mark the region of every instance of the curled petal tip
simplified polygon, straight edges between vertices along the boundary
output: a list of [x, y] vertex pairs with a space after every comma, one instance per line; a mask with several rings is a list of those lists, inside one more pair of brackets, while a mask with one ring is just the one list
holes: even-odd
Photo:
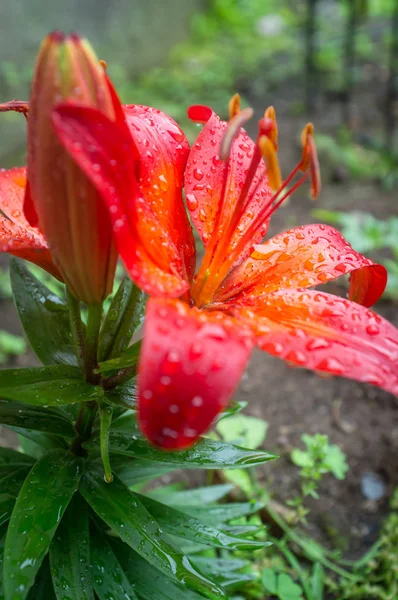
[[205, 105], [193, 105], [188, 108], [187, 113], [188, 118], [193, 121], [204, 124], [209, 120], [213, 113], [212, 109]]

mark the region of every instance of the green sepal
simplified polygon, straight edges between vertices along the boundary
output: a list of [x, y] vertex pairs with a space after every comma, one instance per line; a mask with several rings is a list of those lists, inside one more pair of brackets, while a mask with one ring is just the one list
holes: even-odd
[[25, 600], [34, 582], [36, 575], [47, 552], [55, 532], [70, 501], [77, 488], [83, 469], [82, 460], [63, 451], [55, 451], [46, 455], [35, 464], [26, 478], [17, 498], [12, 514], [6, 538], [4, 560], [4, 578], [5, 600]]
[[66, 302], [51, 291], [33, 275], [22, 260], [11, 256], [10, 263], [10, 275], [14, 300], [23, 328], [33, 350], [41, 362], [46, 365], [57, 364], [65, 364], [77, 367], [77, 362], [70, 328], [68, 307]]
[[138, 600], [134, 587], [123, 570], [108, 541], [103, 534], [93, 528], [91, 538], [91, 556], [93, 581], [96, 594], [100, 600], [109, 600], [110, 598], [128, 600]]
[[155, 567], [171, 578], [184, 584], [189, 588], [198, 590], [204, 596], [213, 600], [227, 599], [223, 590], [204, 577], [193, 568], [187, 557], [182, 554], [170, 541], [137, 497], [116, 477], [111, 485], [105, 483], [100, 473], [85, 473], [82, 479], [80, 489], [83, 496], [100, 518], [125, 542]]
[[51, 543], [49, 553], [52, 578], [57, 600], [94, 600], [94, 595], [92, 583], [92, 575], [90, 557], [90, 535], [89, 530], [88, 507], [80, 494], [75, 494], [69, 504]]
[[34, 368], [0, 370], [0, 396], [6, 399], [18, 401], [39, 406], [57, 406], [70, 403], [76, 403], [98, 399], [102, 397], [104, 392], [101, 387], [92, 385], [81, 379], [81, 374], [79, 368], [68, 366], [49, 366]]
[[142, 323], [145, 309], [145, 293], [133, 283], [129, 278], [125, 278], [121, 283], [118, 290], [113, 298], [102, 327], [100, 337], [98, 358], [100, 362], [117, 357], [124, 353], [128, 346], [134, 333]]
[[15, 427], [63, 436], [67, 438], [74, 438], [75, 432], [72, 423], [66, 416], [59, 411], [51, 409], [43, 409], [42, 407], [25, 405], [15, 401], [11, 402], [0, 400], [0, 422], [1, 424]]

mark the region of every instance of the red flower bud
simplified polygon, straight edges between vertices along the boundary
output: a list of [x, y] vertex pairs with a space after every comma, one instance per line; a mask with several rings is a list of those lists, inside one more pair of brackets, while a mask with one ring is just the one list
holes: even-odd
[[65, 282], [75, 297], [89, 304], [98, 303], [111, 293], [117, 257], [112, 240], [112, 230], [107, 210], [93, 185], [61, 145], [53, 127], [52, 117], [54, 108], [60, 102], [68, 102], [96, 108], [115, 121], [116, 101], [110, 91], [106, 74], [89, 44], [75, 35], [66, 36], [59, 32], [53, 32], [43, 42], [37, 59], [31, 93], [28, 124], [28, 191], [25, 197], [25, 214], [31, 224], [38, 225], [48, 241], [53, 258]]

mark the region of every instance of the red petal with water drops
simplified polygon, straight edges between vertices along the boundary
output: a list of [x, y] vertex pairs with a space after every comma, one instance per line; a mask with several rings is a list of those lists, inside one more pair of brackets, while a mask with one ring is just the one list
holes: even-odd
[[7, 170], [0, 169], [0, 252], [7, 252], [36, 264], [44, 269], [59, 279], [61, 278], [54, 264], [44, 236], [36, 229], [30, 226], [24, 215], [23, 206], [26, 184], [26, 167], [20, 167]]
[[196, 254], [194, 238], [182, 198], [183, 177], [189, 151], [189, 144], [184, 134], [174, 120], [159, 110], [146, 106], [133, 105], [124, 107], [126, 121], [139, 153], [139, 167], [138, 180], [142, 195], [149, 204], [163, 229], [168, 232], [175, 246], [179, 251], [186, 271], [180, 274], [187, 279], [192, 280], [194, 273], [196, 261]]
[[150, 295], [181, 296], [189, 287], [188, 282], [183, 278], [184, 270], [183, 260], [168, 232], [162, 227], [152, 209], [143, 197], [137, 179], [137, 149], [127, 127], [121, 127], [96, 109], [69, 104], [62, 104], [54, 112], [54, 126], [61, 141], [68, 152], [96, 187], [108, 208], [118, 250], [131, 277]]
[[178, 449], [190, 447], [210, 426], [217, 414], [225, 408], [245, 369], [253, 346], [253, 335], [234, 319], [220, 313], [208, 313], [191, 308], [181, 301], [150, 299], [148, 303], [139, 373], [139, 417], [142, 430], [148, 439], [157, 446], [167, 449]]
[[373, 384], [398, 396], [398, 329], [381, 317], [367, 308], [351, 301], [316, 291], [284, 290], [253, 299], [250, 307], [241, 308], [235, 307], [234, 314], [241, 317], [245, 323], [251, 325], [257, 337], [257, 343], [260, 348], [293, 364], [320, 372], [333, 374]]
[[313, 287], [336, 278], [344, 274], [351, 273], [349, 298], [366, 306], [370, 306], [378, 300], [384, 291], [387, 280], [387, 273], [384, 267], [376, 264], [354, 250], [339, 232], [330, 226], [316, 224], [299, 227], [276, 236], [261, 245], [257, 245], [253, 254], [243, 263], [232, 271], [222, 284], [217, 292], [215, 300], [223, 302], [227, 301], [243, 303], [248, 299], [282, 289]]
[[[206, 247], [214, 234], [217, 242], [225, 228], [225, 221], [229, 218], [233, 211], [245, 182], [247, 174], [256, 145], [242, 128], [232, 145], [229, 162], [225, 163], [220, 160], [219, 153], [222, 140], [228, 126], [227, 122], [223, 121], [207, 107], [191, 107], [187, 114], [194, 120], [203, 121], [207, 115], [208, 119], [192, 148], [189, 156], [185, 173], [185, 188], [187, 203], [192, 219]], [[264, 180], [243, 213], [232, 237], [227, 254], [234, 248], [258, 213], [261, 207], [272, 195], [267, 183], [264, 164], [261, 160], [249, 192], [253, 192], [259, 181]], [[241, 252], [238, 260], [243, 260], [250, 252], [254, 244], [262, 240], [266, 232], [268, 223], [260, 223], [248, 246]], [[217, 221], [222, 208], [222, 220]]]

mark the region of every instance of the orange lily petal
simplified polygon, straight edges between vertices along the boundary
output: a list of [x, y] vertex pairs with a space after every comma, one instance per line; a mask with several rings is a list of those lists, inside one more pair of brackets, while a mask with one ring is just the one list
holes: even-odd
[[[225, 222], [218, 222], [222, 209], [223, 219], [227, 220], [233, 212], [243, 187], [256, 145], [242, 128], [232, 144], [229, 161], [224, 164], [219, 155], [221, 146], [228, 124], [207, 107], [196, 106], [189, 109], [188, 116], [193, 120], [203, 122], [207, 117], [207, 121], [193, 146], [189, 155], [185, 175], [185, 189], [188, 207], [193, 222], [205, 246], [207, 246], [214, 234], [219, 239], [224, 230]], [[265, 202], [270, 198], [271, 192], [267, 184], [264, 162], [260, 161], [249, 194], [253, 191], [260, 180], [265, 180], [247, 206], [232, 236], [227, 254], [234, 248]], [[266, 232], [268, 223], [261, 225], [250, 241], [250, 245], [243, 250], [237, 262], [243, 260], [250, 252], [254, 244], [262, 240]], [[224, 185], [225, 172], [228, 177]]]
[[217, 414], [225, 408], [245, 369], [253, 346], [253, 336], [240, 323], [222, 313], [208, 313], [191, 308], [185, 303], [175, 300], [150, 299], [147, 308], [139, 374], [139, 420], [143, 432], [152, 443], [165, 449], [179, 449], [191, 446], [210, 426]]
[[139, 153], [139, 170], [138, 175], [139, 185], [142, 195], [150, 206], [160, 225], [170, 236], [176, 248], [179, 249], [185, 266], [185, 274], [187, 279], [192, 281], [196, 263], [196, 255], [195, 244], [192, 229], [182, 199], [183, 175], [189, 151], [189, 144], [184, 134], [174, 120], [159, 110], [150, 107], [137, 105], [127, 105], [123, 107], [127, 124]]
[[383, 266], [374, 263], [362, 255], [354, 251], [350, 245], [339, 232], [330, 226], [316, 224], [296, 228], [275, 236], [263, 244], [256, 246], [253, 254], [243, 263], [234, 269], [223, 282], [216, 294], [215, 301], [224, 302], [229, 301], [245, 303], [245, 299], [273, 292], [281, 289], [313, 287], [351, 272], [349, 298], [366, 306], [370, 306], [376, 302], [384, 291], [387, 280], [387, 272]]
[[68, 152], [96, 187], [108, 208], [118, 250], [131, 277], [150, 295], [180, 296], [190, 287], [186, 277], [184, 258], [173, 242], [170, 232], [162, 227], [149, 202], [144, 198], [137, 179], [137, 170], [144, 167], [135, 161], [136, 147], [128, 129], [110, 120], [98, 110], [70, 104], [59, 105], [54, 114], [54, 123], [58, 136]]
[[62, 280], [58, 271], [54, 264], [44, 236], [36, 229], [30, 226], [23, 213], [23, 206], [26, 184], [26, 167], [17, 167], [9, 170], [0, 169], [0, 252], [6, 252], [27, 260], [41, 267], [57, 278]]
[[245, 324], [250, 325], [257, 338], [257, 343], [260, 348], [291, 363], [316, 371], [347, 377], [378, 386], [398, 396], [398, 329], [378, 315], [367, 308], [351, 301], [316, 291], [284, 290], [252, 299], [250, 307], [235, 307], [233, 314], [241, 317]]

